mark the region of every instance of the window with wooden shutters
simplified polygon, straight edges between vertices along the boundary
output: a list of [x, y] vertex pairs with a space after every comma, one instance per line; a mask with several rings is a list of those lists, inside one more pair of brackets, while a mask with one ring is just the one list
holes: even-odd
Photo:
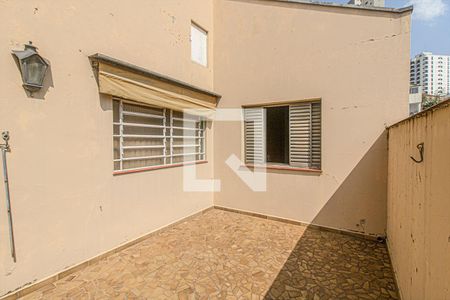
[[[285, 165], [289, 162], [289, 166], [302, 168], [321, 169], [321, 101], [292, 102], [287, 105], [275, 105], [244, 108], [245, 159], [247, 163]], [[284, 126], [280, 126], [281, 123], [288, 124]], [[280, 147], [280, 149], [274, 149], [274, 147]], [[288, 127], [285, 131], [281, 129]], [[274, 108], [278, 108], [276, 112]], [[277, 141], [276, 145], [273, 141]], [[288, 154], [289, 158], [285, 158]]]
[[125, 100], [115, 99], [113, 103], [113, 125], [114, 167], [115, 171], [144, 169], [149, 167], [180, 164], [205, 160], [205, 121], [197, 116], [186, 115], [181, 112], [163, 108], [133, 104]]

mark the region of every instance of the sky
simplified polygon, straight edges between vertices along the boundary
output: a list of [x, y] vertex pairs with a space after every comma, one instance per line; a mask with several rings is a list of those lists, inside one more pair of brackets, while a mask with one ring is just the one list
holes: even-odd
[[[414, 11], [412, 20], [411, 37], [411, 56], [413, 57], [422, 52], [432, 52], [433, 54], [450, 55], [450, 0], [386, 0], [386, 7], [403, 7], [411, 5], [414, 5]], [[347, 3], [347, 0], [324, 0], [328, 2]]]

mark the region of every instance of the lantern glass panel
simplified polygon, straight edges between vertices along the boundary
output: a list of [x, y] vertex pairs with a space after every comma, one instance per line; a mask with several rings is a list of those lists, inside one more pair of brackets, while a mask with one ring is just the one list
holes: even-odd
[[33, 85], [42, 86], [43, 81], [47, 66], [46, 65], [38, 55], [34, 55], [24, 60], [24, 69], [25, 83], [28, 84]]

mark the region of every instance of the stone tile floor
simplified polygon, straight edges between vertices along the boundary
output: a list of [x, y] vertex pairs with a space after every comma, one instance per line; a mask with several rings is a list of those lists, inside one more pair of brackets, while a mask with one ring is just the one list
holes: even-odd
[[379, 243], [356, 238], [351, 236], [307, 228], [274, 281], [264, 299], [398, 299], [397, 290], [386, 246]]
[[311, 229], [300, 226], [214, 209], [190, 219], [98, 262], [29, 294], [21, 299], [313, 299], [397, 299], [396, 289], [385, 245], [341, 234]]

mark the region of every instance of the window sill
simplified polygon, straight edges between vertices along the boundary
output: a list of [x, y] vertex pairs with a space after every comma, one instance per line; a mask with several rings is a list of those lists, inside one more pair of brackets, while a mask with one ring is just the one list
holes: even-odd
[[268, 164], [270, 165], [245, 164], [245, 168], [246, 167], [254, 169], [263, 168], [271, 170], [282, 170], [298, 172], [304, 172], [308, 173], [321, 174], [323, 170], [319, 169], [303, 168], [299, 167], [295, 167], [287, 165], [274, 165]]
[[114, 176], [119, 175], [123, 175], [127, 174], [143, 172], [155, 170], [172, 168], [186, 166], [193, 165], [209, 163], [208, 162], [207, 160], [203, 160], [201, 161], [192, 162], [186, 163], [182, 163], [167, 165], [163, 165], [157, 166], [147, 167], [136, 169], [125, 170], [119, 171], [114, 171], [113, 174]]

